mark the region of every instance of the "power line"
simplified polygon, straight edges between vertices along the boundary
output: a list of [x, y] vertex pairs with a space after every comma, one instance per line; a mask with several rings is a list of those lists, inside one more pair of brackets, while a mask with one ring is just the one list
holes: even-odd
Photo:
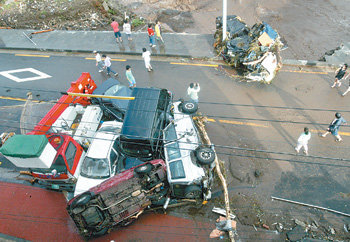
[[[234, 106], [243, 107], [263, 108], [282, 109], [292, 110], [313, 111], [334, 112], [350, 112], [350, 110], [341, 110], [331, 109], [311, 108], [292, 107], [282, 106], [261, 105], [247, 104], [238, 104], [232, 103], [216, 102], [200, 101], [199, 103], [203, 104], [214, 105]], [[51, 90], [34, 89], [22, 88], [18, 87], [0, 86], [0, 88], [14, 89], [26, 91], [30, 90], [33, 91], [52, 92], [57, 93], [61, 95], [66, 92], [53, 91]], [[161, 100], [161, 98], [142, 98], [145, 100]], [[119, 85], [123, 86], [125, 85], [117, 84], [115, 85]], [[37, 101], [44, 101], [42, 100], [34, 100]]]

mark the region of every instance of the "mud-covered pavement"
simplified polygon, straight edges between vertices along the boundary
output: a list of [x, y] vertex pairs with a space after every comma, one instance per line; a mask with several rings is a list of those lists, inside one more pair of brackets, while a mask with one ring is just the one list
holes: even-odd
[[[284, 58], [293, 59], [318, 60], [328, 51], [334, 49], [344, 42], [348, 40], [350, 36], [349, 27], [350, 18], [348, 14], [350, 10], [350, 6], [347, 1], [336, 0], [332, 1], [324, 0], [310, 0], [308, 1], [298, 0], [228, 0], [228, 14], [238, 15], [250, 26], [259, 21], [266, 21], [288, 42], [289, 48], [281, 53]], [[222, 0], [216, 0], [214, 1], [201, 1], [198, 10], [192, 11], [194, 22], [192, 28], [186, 29], [186, 32], [204, 33], [213, 33], [215, 29], [215, 17], [222, 14]]]

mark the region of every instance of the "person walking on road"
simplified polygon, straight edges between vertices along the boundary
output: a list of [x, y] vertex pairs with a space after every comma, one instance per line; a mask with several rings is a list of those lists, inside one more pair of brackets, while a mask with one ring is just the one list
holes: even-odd
[[154, 31], [152, 27], [152, 24], [149, 24], [148, 27], [147, 31], [148, 33], [150, 44], [151, 47], [156, 47], [156, 45], [154, 43]]
[[99, 72], [103, 72], [103, 67], [104, 65], [100, 54], [95, 50], [93, 52], [95, 56], [96, 62], [96, 66], [98, 67], [99, 71]]
[[129, 41], [131, 41], [132, 40], [131, 35], [131, 25], [129, 21], [128, 21], [129, 19], [128, 18], [124, 20], [123, 29], [123, 30], [125, 33]]
[[110, 75], [110, 71], [111, 72], [116, 76], [118, 76], [118, 73], [111, 69], [111, 59], [110, 57], [105, 55], [104, 53], [102, 56], [104, 59], [104, 67], [107, 71], [107, 75]]
[[129, 88], [133, 88], [136, 87], [136, 82], [131, 70], [131, 66], [130, 65], [126, 65], [126, 77], [129, 83]]
[[114, 34], [116, 38], [116, 40], [118, 43], [123, 41], [122, 40], [121, 34], [119, 29], [119, 25], [117, 21], [116, 22], [114, 18], [112, 18], [111, 28], [112, 26], [114, 33]]
[[300, 150], [303, 146], [304, 152], [304, 154], [308, 155], [308, 141], [309, 141], [311, 137], [311, 133], [310, 133], [308, 128], [306, 127], [305, 126], [304, 131], [299, 137], [297, 143], [297, 147], [296, 145], [295, 149], [298, 154]]
[[[345, 75], [347, 70], [348, 66], [349, 65], [345, 64], [344, 65], [336, 70], [335, 75], [336, 73], [334, 84], [330, 87], [333, 88], [338, 84], [338, 87], [342, 86], [341, 85], [341, 81]], [[344, 78], [346, 79], [349, 75], [348, 75]]]
[[155, 29], [156, 35], [156, 39], [157, 41], [161, 40], [164, 45], [164, 39], [163, 41], [162, 33], [161, 24], [159, 20], [156, 21]]
[[153, 69], [150, 63], [151, 59], [150, 57], [151, 55], [150, 51], [147, 51], [146, 48], [143, 48], [143, 52], [142, 56], [144, 60], [146, 69], [150, 72], [150, 71], [154, 70]]
[[191, 100], [197, 103], [198, 103], [198, 94], [200, 90], [200, 88], [199, 83], [190, 83], [190, 84], [187, 90], [187, 93]]
[[347, 124], [346, 120], [342, 117], [340, 113], [337, 112], [335, 115], [335, 119], [332, 121], [327, 129], [327, 130], [323, 135], [322, 133], [322, 137], [325, 137], [330, 133], [336, 137], [336, 141], [342, 141], [342, 139], [338, 133], [340, 127], [343, 123], [346, 124]]

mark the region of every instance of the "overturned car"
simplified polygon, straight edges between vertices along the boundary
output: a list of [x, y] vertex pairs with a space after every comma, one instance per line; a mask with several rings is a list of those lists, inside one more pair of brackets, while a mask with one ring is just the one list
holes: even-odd
[[112, 227], [117, 225], [122, 226], [126, 226], [136, 219], [148, 207], [159, 200], [165, 194], [161, 191], [167, 192], [164, 188], [166, 180], [166, 166], [163, 160], [158, 159], [150, 161], [144, 164], [131, 168], [110, 178], [102, 183], [75, 197], [69, 201], [66, 209], [78, 228], [81, 235], [87, 238], [102, 235], [108, 232]]
[[260, 81], [269, 84], [275, 76], [278, 70], [281, 68], [282, 64], [279, 51], [287, 46], [282, 43], [280, 36], [270, 25], [264, 22], [255, 24], [251, 27], [248, 27], [237, 15], [227, 16], [227, 37], [224, 41], [222, 38], [223, 17], [216, 17], [216, 23], [215, 42], [214, 46], [216, 50], [230, 66], [242, 69], [245, 78], [252, 81]]

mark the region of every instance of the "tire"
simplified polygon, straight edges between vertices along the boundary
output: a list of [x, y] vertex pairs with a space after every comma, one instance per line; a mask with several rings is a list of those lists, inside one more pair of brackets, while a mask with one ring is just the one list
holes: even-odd
[[196, 157], [198, 161], [201, 165], [210, 165], [215, 159], [215, 155], [216, 155], [214, 151], [210, 148], [206, 147], [198, 147], [196, 150]]
[[76, 207], [85, 205], [86, 204], [91, 200], [92, 196], [93, 195], [89, 192], [88, 192], [81, 194], [78, 198], [74, 200], [70, 206], [71, 208], [72, 209]]
[[188, 101], [184, 101], [186, 102], [181, 103], [181, 108], [183, 113], [187, 114], [191, 114], [195, 113], [198, 109], [198, 104], [194, 102]]
[[146, 164], [135, 168], [134, 171], [138, 174], [142, 175], [147, 174], [152, 170], [153, 166], [150, 164]]
[[202, 190], [199, 186], [195, 185], [190, 185], [185, 188], [184, 197], [187, 199], [200, 199], [202, 196]]

